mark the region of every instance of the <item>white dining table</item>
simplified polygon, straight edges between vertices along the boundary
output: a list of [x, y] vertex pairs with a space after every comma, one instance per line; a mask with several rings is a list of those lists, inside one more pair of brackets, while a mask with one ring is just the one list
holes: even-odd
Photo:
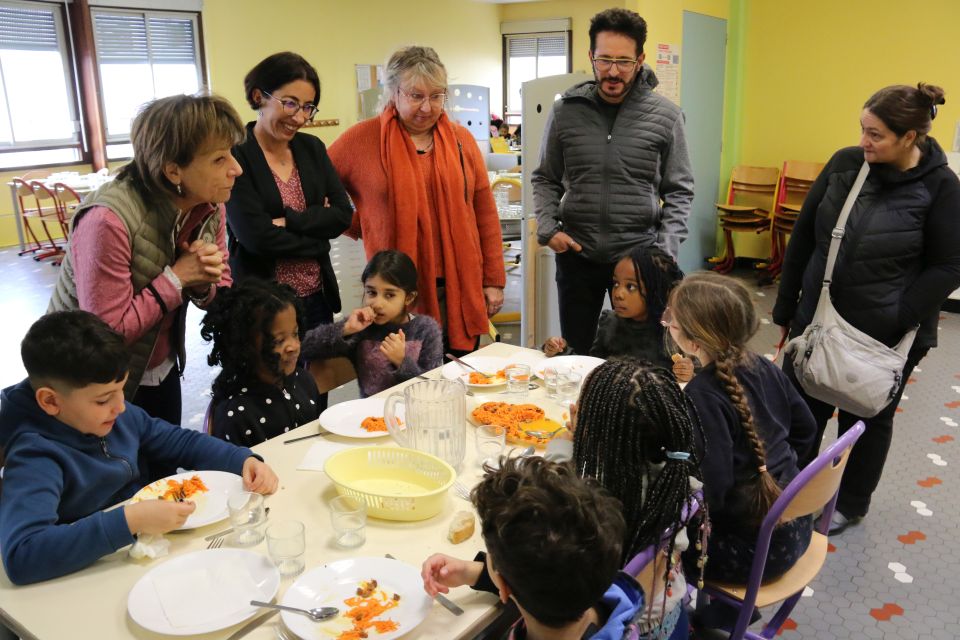
[[[306, 570], [337, 560], [360, 557], [381, 557], [388, 553], [419, 569], [424, 559], [437, 551], [469, 560], [483, 547], [478, 521], [475, 535], [457, 546], [447, 540], [447, 532], [455, 511], [473, 510], [470, 503], [449, 490], [440, 514], [421, 522], [402, 522], [368, 518], [365, 545], [351, 550], [340, 549], [333, 543], [328, 504], [337, 491], [325, 472], [296, 469], [315, 442], [323, 439], [342, 444], [396, 446], [390, 437], [360, 440], [330, 434], [285, 445], [287, 440], [317, 432], [316, 421], [254, 447], [280, 476], [280, 489], [265, 502], [270, 508], [269, 521], [300, 520], [306, 524]], [[57, 579], [26, 586], [15, 586], [0, 571], [0, 619], [22, 638], [46, 640], [119, 639], [156, 639], [168, 637], [146, 630], [135, 623], [127, 613], [127, 598], [132, 587], [148, 571], [171, 558], [207, 548], [204, 537], [229, 525], [225, 521], [197, 529], [167, 534], [171, 543], [169, 557], [152, 560], [131, 561], [126, 548], [105, 557], [83, 570]], [[448, 597], [465, 611], [457, 617], [435, 601], [423, 622], [403, 638], [412, 640], [472, 638], [501, 612], [496, 596], [462, 587], [452, 590]], [[482, 478], [476, 458], [472, 428], [468, 424], [465, 459], [459, 470], [458, 480], [470, 487]], [[535, 358], [538, 352], [496, 342], [476, 352], [482, 356]], [[243, 637], [254, 640], [280, 637], [281, 616], [273, 615]], [[219, 631], [192, 637], [213, 640], [226, 640], [254, 618]], [[526, 402], [550, 403], [542, 388], [530, 391]], [[294, 579], [283, 579], [275, 600], [279, 602]], [[377, 395], [386, 396], [420, 380], [413, 379]], [[250, 549], [267, 556], [265, 541]], [[426, 376], [440, 377], [439, 367]]]

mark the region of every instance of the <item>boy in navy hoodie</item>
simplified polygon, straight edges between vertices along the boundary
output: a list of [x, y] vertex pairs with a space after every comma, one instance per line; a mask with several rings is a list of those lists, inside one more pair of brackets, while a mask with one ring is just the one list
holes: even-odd
[[502, 602], [514, 599], [522, 617], [506, 634], [503, 640], [539, 640], [559, 637], [598, 640], [621, 640], [633, 631], [632, 622], [645, 601], [636, 579], [619, 571], [625, 524], [620, 503], [594, 481], [581, 479], [569, 465], [551, 462], [538, 457], [501, 459], [500, 469], [488, 473], [470, 496], [479, 516], [487, 553], [482, 552], [471, 562], [436, 553], [425, 561], [421, 570], [425, 589], [430, 596], [448, 592], [451, 587], [469, 585], [474, 589], [498, 594]]
[[196, 507], [192, 502], [143, 501], [107, 511], [103, 510], [124, 501], [155, 478], [147, 477], [143, 464], [226, 471], [242, 475], [245, 489], [265, 494], [274, 493], [279, 480], [271, 469], [250, 451], [197, 432], [176, 427], [124, 402], [123, 390], [130, 358], [121, 336], [88, 311], [68, 311], [49, 314], [34, 323], [21, 344], [21, 355], [29, 378], [0, 393], [0, 446], [7, 454], [0, 501], [0, 551], [7, 575], [14, 584], [26, 584], [58, 577], [82, 569], [102, 557], [133, 543], [137, 534], [161, 534], [179, 528]]

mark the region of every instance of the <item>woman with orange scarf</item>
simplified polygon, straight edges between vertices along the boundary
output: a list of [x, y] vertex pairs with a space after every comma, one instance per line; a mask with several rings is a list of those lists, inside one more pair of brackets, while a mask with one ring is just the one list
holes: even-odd
[[357, 207], [347, 236], [362, 238], [368, 259], [382, 249], [397, 249], [409, 255], [417, 266], [419, 295], [416, 301], [420, 312], [434, 317], [444, 329], [445, 346], [457, 354], [474, 351], [481, 335], [487, 332], [489, 318], [502, 308], [505, 273], [498, 216], [481, 153], [468, 130], [452, 121], [445, 112], [447, 73], [433, 48], [410, 46], [392, 54], [385, 71], [384, 109], [380, 115], [352, 126], [329, 147], [329, 155], [342, 182]]

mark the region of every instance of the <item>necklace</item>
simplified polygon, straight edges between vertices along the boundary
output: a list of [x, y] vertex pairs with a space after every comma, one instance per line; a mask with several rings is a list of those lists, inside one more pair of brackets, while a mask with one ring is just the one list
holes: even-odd
[[418, 154], [422, 155], [427, 153], [434, 145], [434, 140], [432, 137], [430, 141], [426, 146], [422, 148], [417, 148], [416, 150]]

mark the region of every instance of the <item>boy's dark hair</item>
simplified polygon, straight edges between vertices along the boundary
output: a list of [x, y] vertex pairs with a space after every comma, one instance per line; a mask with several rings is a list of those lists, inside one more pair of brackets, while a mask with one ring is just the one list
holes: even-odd
[[255, 88], [272, 94], [279, 88], [297, 80], [304, 80], [313, 86], [315, 93], [313, 104], [315, 105], [319, 102], [321, 94], [321, 85], [317, 71], [307, 60], [298, 54], [291, 52], [280, 52], [267, 57], [250, 70], [244, 80], [245, 96], [249, 105], [255, 110], [260, 109], [260, 104], [252, 98]]
[[[272, 372], [281, 376], [279, 357], [273, 350], [272, 324], [277, 314], [290, 305], [295, 309], [300, 339], [305, 335], [306, 319], [303, 305], [292, 288], [287, 285], [255, 278], [249, 278], [231, 288], [222, 288], [209, 306], [201, 324], [201, 336], [208, 342], [213, 341], [212, 349], [207, 359], [209, 365], [223, 367], [211, 386], [214, 403], [218, 403], [238, 393], [240, 389], [258, 381], [258, 368], [261, 362]], [[261, 335], [261, 348], [257, 353], [255, 337]]]
[[592, 18], [589, 32], [591, 53], [595, 50], [597, 34], [601, 32], [615, 32], [630, 38], [636, 42], [636, 56], [642, 55], [647, 35], [647, 25], [644, 19], [637, 13], [623, 8], [611, 8], [598, 13]]
[[491, 471], [472, 492], [472, 500], [480, 518], [483, 538], [493, 567], [510, 587], [517, 602], [539, 622], [550, 627], [559, 628], [578, 620], [584, 612], [600, 600], [621, 566], [621, 548], [624, 535], [624, 523], [620, 503], [593, 481], [579, 478], [569, 465], [550, 462], [538, 457], [503, 459], [499, 470]]
[[36, 389], [41, 386], [65, 386], [72, 390], [85, 387], [91, 384], [104, 384], [122, 381], [128, 370], [130, 355], [125, 345], [123, 337], [95, 315], [89, 312], [80, 310], [51, 312], [34, 322], [21, 342], [21, 357], [32, 386]]
[[361, 280], [364, 284], [369, 277], [378, 276], [388, 283], [399, 288], [408, 294], [417, 292], [417, 270], [411, 258], [403, 252], [395, 250], [383, 250], [374, 255], [363, 270]]

